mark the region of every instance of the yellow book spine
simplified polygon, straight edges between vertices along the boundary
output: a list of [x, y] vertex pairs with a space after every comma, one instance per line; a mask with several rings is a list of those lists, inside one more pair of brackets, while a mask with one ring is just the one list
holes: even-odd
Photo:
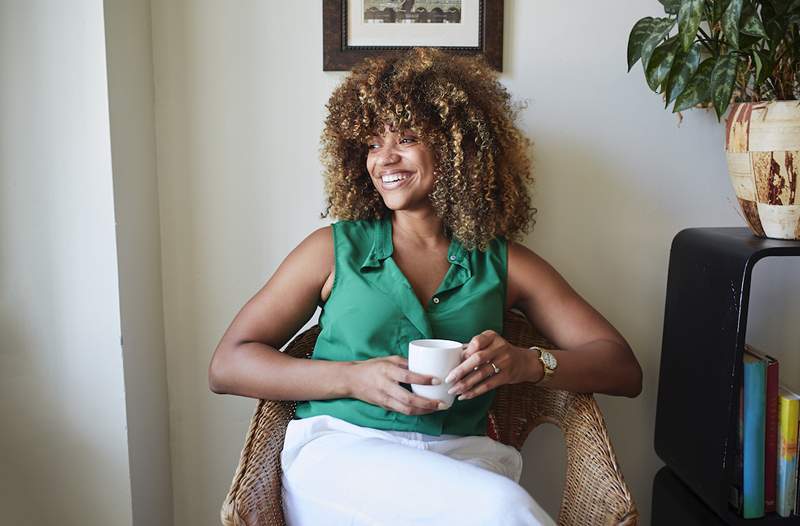
[[800, 401], [796, 395], [782, 388], [779, 395], [778, 420], [778, 449], [776, 503], [776, 510], [779, 516], [787, 517], [795, 514], [796, 486], [796, 479], [798, 456], [798, 419], [800, 411]]
[[779, 453], [782, 458], [789, 460], [795, 457], [797, 453], [798, 425], [798, 418], [800, 411], [800, 400], [794, 399], [788, 399], [781, 396], [779, 400], [779, 428], [781, 449]]

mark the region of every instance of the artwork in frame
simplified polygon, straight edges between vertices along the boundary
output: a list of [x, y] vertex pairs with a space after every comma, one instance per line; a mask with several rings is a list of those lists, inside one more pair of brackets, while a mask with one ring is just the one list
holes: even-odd
[[498, 71], [502, 71], [503, 0], [323, 0], [323, 67], [324, 71], [347, 70], [366, 57], [398, 54], [412, 47], [437, 47], [453, 53], [483, 55], [487, 62]]

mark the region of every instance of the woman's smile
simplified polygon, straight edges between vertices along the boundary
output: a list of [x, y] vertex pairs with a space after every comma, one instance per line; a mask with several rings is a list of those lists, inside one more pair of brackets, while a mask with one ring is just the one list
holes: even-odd
[[381, 175], [381, 185], [384, 190], [393, 190], [405, 186], [410, 180], [414, 174], [413, 172], [400, 170], [385, 171]]

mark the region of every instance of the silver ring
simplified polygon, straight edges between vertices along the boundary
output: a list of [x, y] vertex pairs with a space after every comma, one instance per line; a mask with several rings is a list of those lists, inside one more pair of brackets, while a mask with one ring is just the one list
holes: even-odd
[[493, 362], [489, 362], [489, 363], [492, 367], [494, 371], [494, 374], [497, 374], [502, 370], [496, 366]]

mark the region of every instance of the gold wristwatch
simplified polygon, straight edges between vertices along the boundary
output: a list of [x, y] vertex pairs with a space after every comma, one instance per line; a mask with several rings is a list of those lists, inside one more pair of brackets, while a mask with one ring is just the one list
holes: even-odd
[[529, 349], [538, 352], [538, 358], [542, 365], [544, 374], [543, 377], [534, 383], [541, 385], [547, 383], [555, 373], [558, 366], [557, 360], [552, 353], [537, 346], [533, 346]]

